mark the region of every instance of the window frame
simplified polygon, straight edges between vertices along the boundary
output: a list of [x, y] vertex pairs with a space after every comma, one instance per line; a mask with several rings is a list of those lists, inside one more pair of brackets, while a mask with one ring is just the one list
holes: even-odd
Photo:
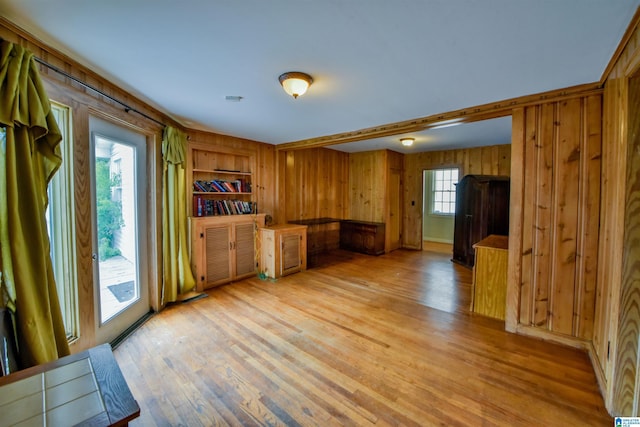
[[[431, 175], [431, 187], [430, 191], [431, 193], [429, 210], [428, 214], [433, 216], [448, 217], [455, 216], [456, 202], [456, 186], [460, 179], [460, 168], [456, 166], [450, 167], [443, 167], [430, 170]], [[440, 211], [435, 211], [436, 199], [436, 193], [448, 194], [449, 201], [438, 201], [441, 203], [445, 203], [449, 206], [453, 206], [452, 210], [448, 212]], [[436, 173], [441, 172], [445, 173], [448, 172], [452, 173], [455, 171], [456, 175], [456, 179], [451, 178], [439, 180], [436, 179]], [[443, 189], [439, 191], [436, 187], [438, 181], [451, 184], [448, 186], [453, 189], [447, 190]]]

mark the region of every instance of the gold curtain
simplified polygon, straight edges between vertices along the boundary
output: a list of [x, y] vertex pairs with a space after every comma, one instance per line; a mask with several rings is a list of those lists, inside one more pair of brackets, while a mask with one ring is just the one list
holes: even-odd
[[164, 131], [162, 147], [163, 159], [163, 289], [162, 298], [164, 303], [177, 301], [179, 296], [194, 290], [195, 282], [190, 266], [188, 247], [186, 181], [186, 172], [184, 166], [186, 159], [186, 137], [182, 132], [175, 128], [167, 126]]
[[9, 309], [14, 315], [21, 368], [50, 361], [69, 354], [69, 350], [58, 299], [50, 254], [50, 246], [45, 215], [48, 202], [47, 185], [62, 162], [59, 144], [62, 137], [52, 114], [49, 100], [39, 76], [33, 54], [20, 46], [0, 40], [0, 126], [5, 128], [0, 154], [0, 262], [2, 299], [1, 304]]

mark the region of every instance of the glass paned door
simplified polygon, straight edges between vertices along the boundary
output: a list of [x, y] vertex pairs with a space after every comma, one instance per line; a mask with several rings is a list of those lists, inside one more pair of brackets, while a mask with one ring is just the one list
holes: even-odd
[[92, 143], [94, 248], [93, 252], [97, 318], [97, 337], [99, 341], [110, 342], [149, 311], [148, 293], [145, 277], [145, 204], [145, 137], [97, 119], [91, 119]]

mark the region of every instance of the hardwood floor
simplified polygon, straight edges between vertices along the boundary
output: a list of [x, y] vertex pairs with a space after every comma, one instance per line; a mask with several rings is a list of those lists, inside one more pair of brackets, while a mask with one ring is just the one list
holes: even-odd
[[340, 251], [322, 266], [274, 281], [250, 279], [213, 289], [206, 298], [170, 307], [148, 321], [113, 352], [141, 409], [141, 416], [131, 426], [203, 425], [336, 426], [398, 425], [413, 426], [555, 426], [580, 425], [609, 426], [614, 423], [605, 410], [588, 357], [580, 351], [504, 332], [503, 322], [468, 313], [472, 272], [449, 261], [449, 256], [433, 252], [397, 250], [380, 258]]

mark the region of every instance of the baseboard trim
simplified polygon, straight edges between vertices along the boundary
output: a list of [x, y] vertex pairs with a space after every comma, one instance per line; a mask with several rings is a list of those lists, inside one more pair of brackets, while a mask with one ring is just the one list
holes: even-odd
[[453, 245], [453, 241], [449, 239], [432, 238], [430, 237], [423, 240], [423, 243], [427, 242], [440, 243], [446, 244]]
[[452, 243], [446, 242], [427, 241], [425, 240], [422, 244], [422, 251], [430, 251], [434, 252], [452, 254], [453, 252], [453, 247]]
[[601, 395], [602, 395], [605, 406], [609, 414], [613, 416], [611, 410], [607, 397], [607, 382], [606, 375], [601, 366], [600, 361], [594, 346], [592, 342], [590, 342], [588, 348], [588, 354], [594, 371]]
[[126, 338], [134, 332], [156, 313], [152, 311], [151, 310], [133, 324], [126, 329], [123, 333], [118, 336], [112, 341], [110, 343], [111, 347], [115, 350]]
[[517, 334], [523, 335], [566, 346], [578, 349], [587, 352], [589, 351], [590, 342], [579, 338], [558, 334], [538, 328], [524, 325], [518, 325], [516, 329]]

